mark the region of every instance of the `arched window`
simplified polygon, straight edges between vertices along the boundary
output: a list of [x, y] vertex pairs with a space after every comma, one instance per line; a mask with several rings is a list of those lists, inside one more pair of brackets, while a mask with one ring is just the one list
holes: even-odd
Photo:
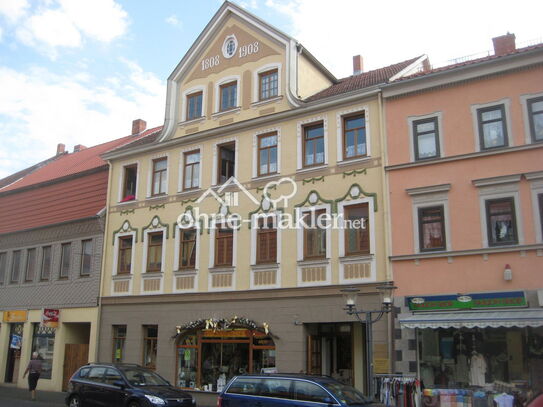
[[178, 387], [212, 391], [221, 391], [223, 386], [235, 375], [247, 373], [258, 373], [267, 368], [275, 368], [275, 345], [272, 337], [260, 331], [248, 329], [229, 329], [225, 330], [201, 329], [178, 337], [176, 354], [177, 360], [176, 383]]

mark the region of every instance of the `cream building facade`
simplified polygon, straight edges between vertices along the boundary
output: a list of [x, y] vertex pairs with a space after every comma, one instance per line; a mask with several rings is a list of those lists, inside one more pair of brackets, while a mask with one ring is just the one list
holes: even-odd
[[[164, 128], [159, 135], [148, 137], [103, 155], [111, 164], [103, 263], [99, 359], [139, 363], [155, 369], [174, 384], [198, 392], [200, 399], [220, 388], [220, 380], [239, 373], [275, 369], [281, 372], [307, 372], [332, 375], [361, 389], [366, 386], [364, 328], [345, 312], [340, 288], [353, 285], [361, 289], [360, 301], [365, 309], [380, 308], [377, 286], [391, 280], [387, 263], [387, 203], [384, 198], [383, 133], [380, 85], [392, 78], [418, 71], [423, 59], [416, 58], [380, 70], [363, 72], [338, 81], [300, 43], [231, 3], [225, 2], [169, 77]], [[385, 317], [373, 327], [375, 372], [388, 373], [390, 364], [390, 321]], [[336, 227], [296, 228], [289, 224], [305, 214], [305, 219], [339, 216]], [[218, 224], [212, 214], [239, 215], [239, 224]], [[346, 226], [345, 219], [356, 220], [365, 227]], [[181, 227], [196, 218], [195, 229]]]

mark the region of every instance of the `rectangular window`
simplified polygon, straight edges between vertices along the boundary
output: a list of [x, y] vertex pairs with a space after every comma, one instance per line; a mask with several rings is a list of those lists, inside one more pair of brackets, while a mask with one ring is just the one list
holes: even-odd
[[345, 227], [345, 254], [347, 255], [370, 254], [370, 241], [369, 218], [369, 206], [367, 202], [360, 204], [345, 206], [344, 211], [344, 218], [346, 222]]
[[35, 276], [36, 262], [36, 250], [37, 249], [33, 248], [27, 250], [27, 258], [25, 274], [25, 280], [26, 282], [30, 282], [34, 280]]
[[151, 369], [156, 369], [157, 349], [158, 329], [158, 325], [151, 325], [147, 326], [144, 326], [143, 366], [143, 367]]
[[500, 105], [479, 109], [477, 111], [480, 142], [481, 150], [503, 147], [508, 145], [505, 112], [504, 105]]
[[326, 258], [326, 229], [318, 227], [319, 225], [318, 218], [322, 215], [326, 213], [325, 209], [316, 211], [306, 212], [303, 214], [305, 222], [307, 225], [304, 230], [304, 259], [311, 259]]
[[68, 278], [71, 265], [71, 243], [66, 243], [61, 245], [61, 260], [59, 278]]
[[217, 228], [215, 236], [215, 266], [232, 266], [233, 258], [233, 230], [225, 228]]
[[272, 98], [278, 96], [278, 69], [273, 70], [262, 73], [259, 74], [259, 82], [260, 90], [259, 94], [260, 96], [260, 100], [264, 100]]
[[543, 97], [538, 97], [527, 101], [528, 109], [530, 131], [533, 142], [539, 142], [543, 141]]
[[486, 207], [488, 242], [489, 246], [495, 246], [513, 244], [517, 244], [518, 242], [517, 230], [514, 203], [514, 198], [511, 197], [505, 198], [489, 200], [485, 201]]
[[203, 92], [197, 92], [187, 96], [187, 120], [191, 120], [202, 117], [202, 108]]
[[356, 116], [343, 117], [343, 142], [344, 148], [343, 159], [349, 159], [366, 156], [367, 154], [366, 129], [366, 124], [364, 114], [357, 114]]
[[132, 249], [133, 241], [133, 236], [123, 236], [119, 238], [118, 268], [117, 273], [120, 274], [129, 274], [131, 271]]
[[228, 180], [231, 177], [235, 175], [235, 162], [236, 158], [235, 153], [235, 143], [230, 143], [217, 147], [219, 148], [218, 177], [218, 184], [222, 184]]
[[226, 84], [220, 85], [220, 111], [224, 111], [232, 109], [237, 107], [237, 82], [235, 81]]
[[92, 240], [83, 240], [81, 244], [81, 251], [80, 274], [82, 276], [86, 276], [90, 275], [91, 271], [92, 259]]
[[197, 234], [197, 229], [179, 229], [180, 236], [180, 240], [179, 269], [195, 269]]
[[258, 174], [259, 176], [272, 174], [277, 172], [278, 168], [277, 167], [277, 134], [264, 134], [258, 136]]
[[152, 187], [152, 196], [160, 195], [166, 193], [167, 171], [167, 158], [162, 158], [153, 160]]
[[10, 280], [11, 283], [18, 283], [19, 281], [21, 261], [21, 252], [22, 251], [18, 250], [12, 253], [11, 275], [11, 279]]
[[271, 216], [264, 218], [258, 218], [258, 224], [257, 235], [256, 260], [258, 264], [267, 263], [277, 263], [277, 229], [275, 225], [275, 218]]
[[126, 337], [126, 329], [127, 331], [126, 325], [113, 325], [113, 342], [112, 361], [115, 363], [122, 363], [124, 360], [124, 348]]
[[439, 156], [440, 152], [438, 128], [438, 118], [436, 117], [414, 121], [413, 122], [414, 152], [416, 161], [421, 160], [435, 158]]
[[422, 208], [418, 208], [419, 235], [420, 252], [424, 251], [445, 250], [446, 248], [444, 213], [444, 206], [439, 206]]
[[40, 375], [40, 379], [51, 379], [55, 339], [55, 328], [49, 328], [41, 326], [38, 322], [33, 324], [32, 352], [37, 352], [42, 362], [42, 371]]
[[200, 162], [200, 150], [184, 153], [184, 178], [183, 189], [188, 190], [197, 188], [201, 185], [199, 184]]
[[318, 124], [304, 127], [303, 132], [304, 137], [303, 144], [303, 166], [308, 167], [323, 164], [325, 160], [324, 153], [324, 127], [322, 122]]
[[4, 253], [0, 253], [0, 285], [3, 285], [5, 281], [6, 272], [7, 264], [7, 253], [3, 252]]
[[49, 280], [51, 272], [52, 256], [51, 246], [44, 246], [42, 249], [42, 255], [41, 274], [40, 279], [44, 281], [45, 280]]
[[137, 199], [136, 198], [137, 172], [137, 166], [135, 163], [134, 165], [124, 166], [124, 177], [123, 190], [121, 202], [125, 202]]
[[163, 232], [154, 232], [148, 234], [147, 266], [146, 271], [149, 272], [161, 272], [162, 268]]

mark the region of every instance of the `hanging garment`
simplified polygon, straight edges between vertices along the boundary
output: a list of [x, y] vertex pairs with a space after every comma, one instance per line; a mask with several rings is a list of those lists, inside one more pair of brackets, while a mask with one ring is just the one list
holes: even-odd
[[485, 376], [487, 368], [486, 362], [484, 356], [478, 353], [474, 353], [470, 361], [470, 384], [477, 386], [484, 386], [486, 382], [485, 380]]
[[501, 394], [496, 396], [495, 395], [494, 400], [498, 407], [513, 407], [514, 396], [504, 393]]

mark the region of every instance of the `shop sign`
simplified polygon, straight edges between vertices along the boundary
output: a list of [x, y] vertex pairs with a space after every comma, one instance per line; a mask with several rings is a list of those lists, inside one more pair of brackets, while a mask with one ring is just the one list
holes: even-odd
[[41, 324], [43, 327], [52, 328], [58, 328], [59, 324], [59, 319], [60, 311], [57, 309], [43, 309], [42, 314], [41, 320]]
[[3, 321], [9, 323], [13, 323], [26, 322], [27, 320], [27, 311], [25, 310], [13, 310], [9, 311], [4, 311], [3, 314]]
[[206, 329], [202, 331], [202, 337], [212, 337], [217, 338], [215, 337], [226, 338], [247, 338], [251, 336], [249, 332], [245, 329], [223, 330], [218, 330]]
[[526, 307], [527, 303], [524, 291], [517, 291], [513, 292], [482, 293], [468, 294], [429, 296], [407, 297], [410, 311], [454, 310], [465, 309], [481, 309], [504, 308], [511, 308]]

